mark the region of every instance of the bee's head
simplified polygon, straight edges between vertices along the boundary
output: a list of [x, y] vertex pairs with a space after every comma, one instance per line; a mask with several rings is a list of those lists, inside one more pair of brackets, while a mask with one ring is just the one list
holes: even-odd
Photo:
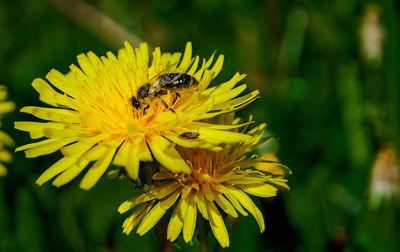
[[131, 100], [132, 106], [137, 109], [140, 109], [142, 105], [135, 97], [132, 97]]

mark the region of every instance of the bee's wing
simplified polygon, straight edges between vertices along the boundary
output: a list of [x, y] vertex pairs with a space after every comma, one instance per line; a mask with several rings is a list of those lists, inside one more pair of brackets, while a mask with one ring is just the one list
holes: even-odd
[[149, 92], [150, 94], [156, 92], [160, 87], [160, 79], [159, 77], [164, 74], [168, 72], [172, 67], [177, 65], [180, 62], [178, 62], [174, 64], [169, 66], [164, 69], [160, 71], [152, 77], [146, 82], [148, 83], [152, 84], [151, 85]]
[[184, 73], [179, 73], [169, 82], [173, 82], [179, 79]]
[[180, 62], [181, 61], [177, 61], [176, 63], [167, 66], [167, 67], [160, 71], [150, 78], [148, 82], [151, 83], [155, 83], [160, 78], [158, 77], [164, 74], [169, 73], [170, 73], [173, 68], [177, 69], [176, 70], [176, 72], [181, 72], [178, 70], [180, 69], [176, 67]]
[[171, 73], [171, 69], [174, 68], [173, 72], [177, 72], [179, 73], [178, 75], [173, 78], [170, 82], [176, 81], [178, 79], [184, 74], [178, 72], [182, 72], [182, 70], [178, 70], [180, 69], [176, 67], [177, 65], [180, 61], [177, 62], [167, 67], [159, 72], [148, 81], [151, 85], [150, 92], [148, 93], [152, 93], [161, 88], [166, 84], [161, 82], [160, 81], [160, 76], [164, 75], [165, 74]]

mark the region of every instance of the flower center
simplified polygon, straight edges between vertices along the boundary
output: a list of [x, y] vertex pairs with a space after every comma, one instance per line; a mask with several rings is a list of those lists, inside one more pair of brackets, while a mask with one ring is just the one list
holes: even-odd
[[216, 177], [218, 174], [218, 169], [221, 165], [221, 159], [216, 157], [218, 154], [214, 152], [202, 149], [192, 149], [188, 150], [180, 147], [176, 147], [189, 166], [192, 172], [189, 174], [176, 174], [175, 176], [179, 182], [183, 186], [187, 186], [193, 188], [199, 189], [201, 186], [214, 187]]
[[200, 177], [200, 179], [203, 183], [203, 181], [207, 181], [211, 180], [211, 176], [208, 174], [202, 174]]

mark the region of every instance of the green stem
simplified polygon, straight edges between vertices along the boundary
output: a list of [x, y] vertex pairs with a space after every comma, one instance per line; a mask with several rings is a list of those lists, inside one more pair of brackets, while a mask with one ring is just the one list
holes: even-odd
[[199, 233], [200, 247], [200, 251], [203, 252], [207, 252], [209, 251], [208, 240], [208, 234], [209, 230], [207, 221], [200, 216], [199, 215], [198, 222]]
[[167, 227], [164, 220], [162, 218], [156, 225], [154, 229], [155, 231], [157, 241], [159, 248], [161, 252], [174, 252], [174, 250], [172, 244], [167, 238]]

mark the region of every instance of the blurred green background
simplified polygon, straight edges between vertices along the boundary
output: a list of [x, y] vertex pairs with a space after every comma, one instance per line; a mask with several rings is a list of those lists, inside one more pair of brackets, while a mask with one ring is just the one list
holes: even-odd
[[[9, 88], [10, 99], [15, 101], [18, 109], [25, 105], [44, 105], [38, 101], [38, 95], [30, 85], [34, 78], [44, 77], [51, 68], [66, 72], [79, 53], [91, 51], [101, 56], [110, 50], [116, 53], [123, 40], [146, 41], [153, 46], [161, 46], [163, 51], [183, 51], [186, 41], [192, 41], [195, 54], [208, 58], [214, 50], [226, 55], [223, 69], [216, 82], [230, 78], [236, 71], [249, 74], [245, 80], [251, 90], [260, 89], [262, 98], [240, 113], [241, 117], [253, 114], [258, 122], [268, 122], [270, 133], [279, 136], [279, 159], [293, 170], [293, 175], [289, 177], [290, 192], [281, 193], [277, 198], [258, 201], [266, 220], [266, 232], [259, 234], [255, 219], [240, 216], [238, 226], [230, 236], [231, 244], [227, 251], [400, 251], [399, 226], [399, 167], [397, 155], [399, 141], [400, 29], [400, 3], [393, 0], [370, 1], [360, 0], [302, 0], [260, 1], [250, 0], [216, 1], [212, 0], [172, 1], [151, 0], [147, 1], [110, 0], [70, 1], [53, 0], [43, 1], [24, 0], [14, 1], [0, 0], [0, 82]], [[119, 215], [116, 210], [120, 203], [134, 195], [134, 188], [128, 181], [103, 179], [89, 192], [78, 189], [79, 179], [59, 189], [48, 183], [41, 187], [34, 183], [37, 177], [61, 156], [56, 154], [33, 159], [25, 159], [23, 153], [17, 153], [6, 177], [0, 178], [0, 251], [157, 251], [154, 231], [140, 237], [133, 232], [129, 237], [122, 233], [121, 224], [127, 215]], [[3, 119], [3, 129], [15, 139], [17, 146], [30, 142], [28, 134], [13, 130], [13, 120], [33, 120], [26, 114], [12, 112]], [[186, 251], [199, 250], [199, 243], [185, 244], [181, 237], [175, 250]]]

